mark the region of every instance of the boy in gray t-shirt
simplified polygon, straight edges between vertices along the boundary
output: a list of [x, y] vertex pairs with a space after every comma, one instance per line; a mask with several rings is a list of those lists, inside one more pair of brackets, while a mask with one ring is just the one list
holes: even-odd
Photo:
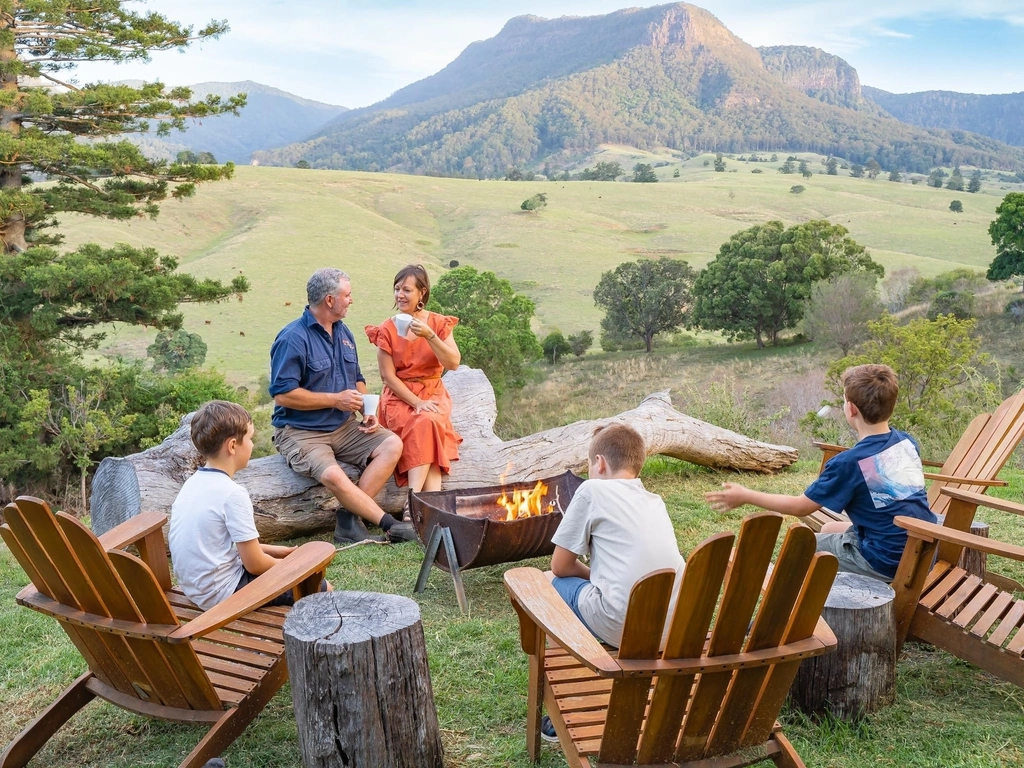
[[[610, 645], [618, 646], [621, 639], [630, 592], [636, 582], [652, 571], [667, 568], [675, 569], [677, 586], [684, 564], [664, 502], [658, 495], [648, 492], [638, 477], [646, 456], [643, 438], [628, 425], [614, 424], [596, 430], [589, 449], [589, 479], [580, 486], [569, 505], [552, 540], [556, 547], [551, 561], [552, 585], [594, 635]], [[577, 558], [590, 555], [590, 567]]]
[[[241, 405], [224, 401], [210, 401], [202, 406], [192, 418], [190, 436], [207, 463], [185, 482], [172, 506], [168, 542], [175, 574], [184, 594], [203, 610], [209, 610], [271, 568], [293, 551], [294, 547], [260, 544], [255, 524], [253, 507], [247, 490], [232, 479], [234, 474], [247, 465], [253, 449], [252, 439], [254, 430], [250, 415]], [[295, 600], [290, 590], [271, 601], [269, 605], [291, 605]], [[331, 588], [325, 580], [321, 585], [321, 592]]]

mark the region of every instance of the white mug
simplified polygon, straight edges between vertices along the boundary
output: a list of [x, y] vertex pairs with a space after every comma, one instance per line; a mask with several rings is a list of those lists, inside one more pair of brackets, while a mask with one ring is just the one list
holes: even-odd
[[379, 404], [380, 395], [374, 394], [362, 394], [363, 406], [363, 413], [365, 417], [376, 416]]
[[400, 336], [406, 336], [415, 317], [405, 313], [401, 313], [394, 316], [393, 320]]

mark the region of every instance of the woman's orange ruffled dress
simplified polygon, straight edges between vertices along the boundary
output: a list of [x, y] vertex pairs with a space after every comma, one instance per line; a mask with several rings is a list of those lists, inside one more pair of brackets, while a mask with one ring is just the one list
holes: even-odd
[[[458, 446], [463, 440], [454, 430], [451, 422], [452, 400], [441, 380], [443, 367], [431, 349], [427, 340], [419, 337], [407, 338], [400, 336], [391, 318], [378, 326], [365, 326], [365, 332], [372, 343], [392, 357], [398, 378], [419, 398], [436, 402], [441, 408], [441, 413], [425, 412], [418, 413], [386, 386], [383, 390], [378, 413], [381, 425], [395, 433], [403, 440], [403, 452], [395, 471], [396, 484], [402, 488], [408, 484], [407, 472], [411, 468], [427, 464], [437, 464], [444, 474], [449, 474], [451, 462], [459, 459]], [[427, 319], [428, 326], [443, 340], [447, 339], [459, 319], [430, 312]]]

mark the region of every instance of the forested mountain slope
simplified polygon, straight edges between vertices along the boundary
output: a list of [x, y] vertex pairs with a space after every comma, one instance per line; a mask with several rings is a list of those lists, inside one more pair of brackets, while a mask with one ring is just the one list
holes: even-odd
[[[812, 49], [781, 47], [761, 52], [740, 40], [707, 11], [684, 3], [644, 9], [627, 9], [603, 16], [546, 20], [531, 15], [512, 19], [495, 38], [471, 45], [448, 67], [375, 105], [345, 113], [309, 140], [253, 156], [262, 164], [291, 165], [302, 159], [316, 167], [490, 177], [503, 175], [509, 166], [566, 166], [604, 143], [623, 143], [644, 149], [663, 146], [684, 151], [804, 150], [835, 154], [862, 162], [873, 156], [883, 167], [923, 172], [937, 164], [959, 163], [1011, 168], [1023, 164], [1024, 152], [985, 137], [916, 128], [897, 121], [857, 95], [856, 72], [838, 58]], [[815, 80], [830, 67], [832, 74]]]

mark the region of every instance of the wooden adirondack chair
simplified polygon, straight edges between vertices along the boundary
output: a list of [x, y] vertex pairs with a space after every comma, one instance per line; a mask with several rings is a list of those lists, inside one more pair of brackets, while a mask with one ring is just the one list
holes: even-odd
[[529, 655], [527, 749], [534, 762], [539, 756], [541, 708], [545, 704], [571, 768], [583, 768], [593, 756], [599, 766], [696, 766], [721, 768], [750, 765], [768, 759], [788, 768], [804, 765], [775, 722], [802, 659], [833, 651], [837, 641], [820, 614], [838, 568], [833, 555], [815, 552], [815, 537], [808, 527], [798, 524], [789, 530], [763, 596], [761, 590], [783, 517], [765, 511], [744, 519], [733, 559], [734, 533], [715, 534], [695, 549], [687, 561], [673, 616], [666, 620], [675, 574], [672, 570], [655, 571], [636, 584], [631, 592], [621, 648], [612, 652], [598, 642], [559, 597], [545, 575], [535, 568], [516, 568], [505, 573], [505, 584], [519, 618], [522, 649]]
[[948, 487], [940, 491], [949, 503], [943, 526], [900, 516], [894, 522], [908, 531], [908, 541], [894, 581], [898, 653], [908, 635], [924, 640], [1005, 680], [1024, 688], [1024, 600], [1015, 598], [1013, 594], [966, 572], [956, 565], [964, 546], [1024, 562], [1024, 547], [1010, 545], [968, 533], [978, 506], [1024, 515], [1024, 505]]
[[[974, 493], [984, 493], [988, 487], [1007, 485], [1004, 481], [997, 480], [996, 476], [1024, 437], [1024, 389], [1004, 401], [992, 414], [980, 414], [971, 422], [945, 462], [921, 461], [925, 466], [940, 468], [937, 473], [925, 472], [925, 478], [932, 481], [928, 489], [928, 503], [934, 513], [944, 515], [951, 501], [940, 492], [947, 487]], [[813, 530], [819, 530], [824, 523], [846, 519], [829, 510], [820, 510], [804, 519]], [[831, 444], [815, 442], [815, 446], [822, 450], [821, 471], [829, 460], [847, 448]]]
[[[17, 603], [57, 619], [90, 668], [17, 736], [0, 757], [0, 768], [18, 768], [26, 764], [64, 723], [96, 696], [135, 713], [169, 721], [207, 724], [211, 728], [181, 764], [181, 768], [198, 768], [221, 753], [247, 726], [288, 678], [281, 630], [288, 609], [258, 607], [293, 587], [299, 596], [316, 592], [336, 549], [327, 542], [309, 542], [230, 598], [204, 613], [171, 586], [169, 565], [162, 530], [167, 515], [145, 512], [98, 538], [73, 516], [52, 512], [42, 500], [22, 496], [5, 508], [0, 534], [32, 582], [17, 595]], [[120, 551], [130, 545], [135, 545], [142, 558]]]

